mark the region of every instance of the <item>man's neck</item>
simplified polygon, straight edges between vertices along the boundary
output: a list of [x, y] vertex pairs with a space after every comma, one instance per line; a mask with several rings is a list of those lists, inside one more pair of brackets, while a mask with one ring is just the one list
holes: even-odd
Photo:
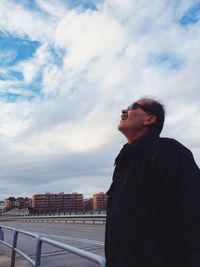
[[136, 132], [129, 135], [127, 133], [125, 136], [128, 141], [129, 144], [133, 143], [134, 141], [143, 136], [147, 134], [149, 132], [145, 130], [145, 131]]

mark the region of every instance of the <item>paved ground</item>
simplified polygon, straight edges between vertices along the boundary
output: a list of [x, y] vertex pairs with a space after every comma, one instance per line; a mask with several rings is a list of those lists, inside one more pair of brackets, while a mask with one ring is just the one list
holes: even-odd
[[4, 254], [4, 253], [0, 251], [0, 266], [3, 267], [10, 267], [10, 258]]
[[[0, 250], [0, 267], [10, 267], [11, 263], [11, 258], [5, 254], [5, 253]], [[15, 266], [16, 267], [27, 267], [31, 266], [31, 265], [27, 263], [27, 262], [23, 260], [19, 260], [17, 259]]]

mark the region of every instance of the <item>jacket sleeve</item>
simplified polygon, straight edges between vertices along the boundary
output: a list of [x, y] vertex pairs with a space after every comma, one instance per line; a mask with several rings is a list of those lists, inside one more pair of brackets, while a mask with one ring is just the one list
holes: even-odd
[[169, 142], [167, 145], [161, 146], [157, 158], [159, 178], [166, 194], [167, 194], [173, 208], [175, 221], [181, 241], [186, 253], [187, 267], [200, 267], [200, 171], [194, 160], [192, 153], [186, 148], [174, 140], [174, 142]]

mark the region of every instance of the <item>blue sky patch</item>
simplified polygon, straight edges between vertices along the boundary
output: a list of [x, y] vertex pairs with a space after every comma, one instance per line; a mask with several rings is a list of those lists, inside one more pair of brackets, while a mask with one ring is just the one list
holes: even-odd
[[194, 24], [198, 22], [200, 18], [200, 2], [190, 8], [182, 17], [179, 21], [179, 22], [182, 26], [186, 26], [190, 24]]
[[[97, 10], [97, 5], [100, 3], [104, 2], [104, 0], [62, 0], [64, 1], [60, 0], [58, 1], [58, 5], [60, 3], [65, 6], [72, 9], [75, 8], [80, 7], [86, 10], [88, 9], [93, 10]], [[20, 0], [20, 2], [17, 0], [15, 0], [16, 4], [18, 4], [22, 5], [26, 8], [30, 10], [35, 11], [43, 12], [38, 5], [36, 0], [28, 0], [30, 1], [24, 0]], [[45, 11], [44, 13], [46, 13]]]
[[24, 96], [20, 94], [14, 93], [3, 93], [5, 94], [0, 93], [0, 101], [1, 101], [5, 102], [6, 99], [6, 102], [11, 103], [14, 103], [18, 101], [27, 101], [31, 102], [29, 101], [33, 100], [34, 97], [32, 95]]
[[63, 65], [63, 60], [65, 52], [65, 51], [64, 49], [52, 48], [54, 47], [50, 48], [50, 51], [54, 61], [54, 64], [61, 66]]
[[20, 81], [22, 81], [24, 78], [23, 73], [19, 71], [13, 71], [11, 70], [9, 74], [11, 78], [16, 79]]
[[0, 93], [0, 100], [6, 101], [5, 100], [7, 101], [5, 102], [16, 102], [20, 95], [16, 93], [12, 93], [6, 92], [8, 93]]
[[36, 94], [40, 94], [41, 88], [41, 77], [35, 79], [31, 85], [23, 84], [24, 78], [23, 73], [17, 67], [19, 63], [26, 60], [30, 60], [35, 54], [37, 49], [40, 45], [40, 42], [29, 40], [25, 38], [21, 38], [8, 34], [4, 34], [0, 32], [0, 81], [9, 81], [13, 83], [16, 92], [5, 92], [0, 94], [0, 99], [4, 99], [4, 101], [11, 102], [15, 102], [19, 100], [31, 100]]
[[0, 72], [0, 80], [4, 81], [11, 80], [15, 80], [22, 81], [24, 79], [23, 74], [23, 73], [19, 71], [15, 71], [11, 70], [9, 71], [5, 74], [1, 74]]
[[36, 41], [33, 41], [25, 39], [18, 38], [8, 34], [9, 35], [1, 34], [0, 32], [0, 65], [1, 67], [10, 66], [14, 65], [23, 60], [29, 59], [33, 56], [37, 49], [40, 45], [40, 43]]
[[37, 11], [41, 12], [41, 11], [36, 2], [36, 0], [19, 0], [21, 1], [17, 0], [14, 0], [15, 4], [18, 5], [22, 6], [26, 9], [31, 10], [33, 13], [34, 11], [39, 12]]
[[179, 70], [183, 65], [183, 59], [182, 59], [179, 57], [170, 53], [171, 52], [165, 52], [163, 53], [159, 53], [161, 54], [154, 55], [150, 57], [150, 63], [153, 64], [166, 66], [168, 68], [172, 70]]
[[30, 95], [33, 97], [37, 96], [41, 94], [42, 86], [42, 75], [41, 75], [37, 77], [32, 83], [28, 85], [24, 84], [23, 86], [23, 84], [16, 87], [19, 89], [19, 93], [21, 89], [22, 92], [22, 96], [24, 91], [28, 92], [27, 93], [27, 96], [31, 96]]
[[16, 85], [12, 88], [14, 89], [13, 92], [8, 89], [8, 91], [0, 92], [0, 100], [2, 100], [8, 102], [27, 101], [31, 101], [37, 96], [41, 95], [41, 83], [38, 79], [38, 81], [36, 81], [32, 84], [27, 86], [28, 85], [19, 84], [21, 85]]
[[24, 86], [25, 89], [29, 91], [32, 91], [30, 92], [34, 95], [39, 95], [41, 93], [42, 87], [42, 76], [38, 77], [37, 77], [32, 84], [28, 85], [29, 86]]
[[102, 0], [95, 0], [97, 1], [93, 0], [75, 0], [73, 1], [68, 1], [69, 7], [72, 8], [80, 7], [84, 9], [97, 10], [97, 4], [103, 2]]

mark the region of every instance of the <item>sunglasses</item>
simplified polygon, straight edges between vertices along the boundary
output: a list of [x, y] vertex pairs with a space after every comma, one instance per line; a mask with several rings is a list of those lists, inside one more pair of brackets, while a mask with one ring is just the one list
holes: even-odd
[[129, 106], [128, 106], [127, 110], [135, 110], [139, 108], [146, 112], [147, 113], [153, 114], [151, 113], [153, 113], [150, 107], [148, 107], [144, 105], [142, 105], [136, 102], [133, 103]]

